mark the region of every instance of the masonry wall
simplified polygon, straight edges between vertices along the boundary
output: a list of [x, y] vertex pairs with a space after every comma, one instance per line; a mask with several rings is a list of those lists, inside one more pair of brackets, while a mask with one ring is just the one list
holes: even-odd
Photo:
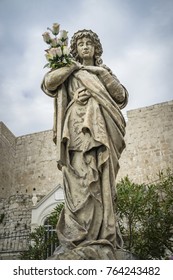
[[15, 152], [16, 146], [16, 138], [8, 128], [1, 122], [0, 123], [0, 196], [1, 198], [6, 197], [10, 195], [13, 184], [14, 171], [15, 167], [15, 158], [16, 150]]
[[45, 195], [53, 189], [57, 185], [61, 182], [62, 178], [61, 173], [57, 168], [56, 159], [56, 147], [52, 140], [52, 131], [46, 131], [38, 133], [22, 136], [17, 138], [16, 143], [16, 159], [14, 179], [14, 183], [10, 193], [14, 194], [16, 190], [19, 194], [24, 193], [31, 194], [35, 189], [35, 192], [40, 194]]
[[[52, 130], [22, 136], [16, 138], [1, 122], [0, 131], [0, 180], [0, 197], [7, 197], [16, 194], [32, 194], [34, 189], [37, 194], [45, 195], [53, 189], [57, 185], [62, 183], [62, 176], [60, 171], [58, 171], [56, 163], [56, 147], [52, 140]], [[128, 111], [128, 117], [127, 126], [125, 139], [126, 143], [126, 147], [119, 162], [121, 167], [116, 181], [127, 175], [134, 181], [139, 183], [146, 182], [150, 182], [157, 179], [157, 175], [160, 170], [165, 170], [169, 167], [173, 170], [173, 101], [171, 101], [139, 109]]]
[[173, 171], [173, 101], [170, 101], [143, 108], [130, 111], [127, 113], [128, 119], [125, 139], [126, 143], [126, 148], [124, 151], [120, 160], [120, 165], [121, 167], [118, 175], [117, 180], [128, 175], [130, 179], [137, 183], [149, 183], [154, 181], [158, 179], [158, 175], [159, 171], [165, 171], [169, 168]]
[[[62, 173], [57, 169], [56, 160], [56, 147], [52, 140], [52, 130], [22, 136], [16, 138], [2, 122], [0, 124], [0, 258], [16, 258], [16, 254], [27, 247], [27, 240], [31, 227], [32, 193], [36, 193], [39, 199], [47, 194], [59, 184], [62, 184]], [[137, 183], [149, 183], [157, 180], [159, 171], [170, 168], [173, 173], [173, 101], [171, 101], [139, 109], [130, 111], [126, 114], [128, 118], [125, 138], [126, 144], [126, 148], [123, 153], [120, 160], [120, 169], [118, 174], [117, 181], [128, 175], [130, 179]], [[13, 238], [13, 234], [18, 235]], [[9, 234], [12, 237], [8, 238]], [[8, 251], [5, 257], [6, 250]]]
[[[31, 231], [31, 223], [32, 195], [24, 194], [16, 194], [10, 196], [7, 198], [1, 198], [0, 201], [0, 259], [17, 259], [20, 255], [20, 253], [27, 249], [29, 245], [29, 235]], [[42, 198], [41, 196], [38, 196], [38, 200]]]
[[[31, 210], [32, 204], [31, 195], [21, 195], [15, 194], [17, 195], [13, 195], [6, 199], [1, 199], [0, 201], [1, 213], [1, 217], [4, 216], [1, 219], [0, 224], [0, 235], [6, 235], [14, 233], [14, 232], [25, 231], [29, 230], [30, 233], [31, 215]], [[0, 247], [2, 247], [2, 243], [1, 245]]]

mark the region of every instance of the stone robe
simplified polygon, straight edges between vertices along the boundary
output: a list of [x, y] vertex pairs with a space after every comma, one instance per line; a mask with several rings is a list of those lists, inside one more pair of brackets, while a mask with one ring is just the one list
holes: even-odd
[[[100, 80], [98, 76], [82, 69], [74, 72], [68, 78], [55, 92], [50, 92], [46, 87], [43, 80], [42, 88], [46, 94], [55, 98], [55, 123], [54, 127], [55, 139], [57, 136], [57, 127], [61, 128], [61, 148], [63, 152], [61, 160], [64, 183], [65, 206], [60, 216], [57, 226], [57, 233], [61, 245], [56, 252], [62, 253], [80, 247], [92, 247], [93, 255], [96, 246], [108, 246], [116, 249], [122, 247], [122, 241], [118, 226], [115, 209], [116, 193], [115, 181], [119, 166], [119, 159], [122, 152], [125, 147], [124, 137], [125, 131], [125, 122], [122, 114], [120, 108], [126, 105], [127, 101], [127, 91], [119, 82], [116, 77], [112, 76], [111, 86], [106, 84], [107, 80], [105, 81]], [[62, 115], [63, 119], [57, 119], [57, 100], [60, 89], [65, 101], [63, 106], [65, 110]], [[116, 91], [120, 90], [124, 92], [125, 98], [121, 103], [116, 100]], [[83, 93], [88, 93], [88, 99], [83, 102], [79, 101], [79, 94]], [[61, 121], [61, 126], [56, 124]], [[117, 81], [114, 84], [113, 80]]]

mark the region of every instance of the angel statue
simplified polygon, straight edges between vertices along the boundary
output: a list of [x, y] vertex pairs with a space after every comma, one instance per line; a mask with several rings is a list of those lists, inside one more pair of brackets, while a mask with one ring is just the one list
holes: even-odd
[[57, 146], [57, 157], [58, 167], [62, 170], [65, 204], [58, 221], [57, 226], [57, 233], [60, 244], [57, 248], [54, 253], [53, 259], [79, 259], [83, 260], [92, 259], [96, 260], [101, 259], [116, 259], [116, 251], [122, 247], [122, 240], [120, 231], [118, 225], [118, 220], [116, 212], [116, 186], [115, 182], [117, 173], [119, 168], [119, 159], [125, 146], [124, 136], [125, 134], [125, 120], [120, 110], [126, 106], [128, 99], [128, 92], [108, 67], [104, 65], [101, 56], [103, 51], [102, 46], [98, 37], [93, 31], [84, 29], [78, 31], [72, 36], [70, 44], [70, 53], [71, 61], [65, 65], [50, 70], [45, 76], [41, 85], [42, 89], [46, 94], [54, 99], [55, 108], [54, 117], [54, 141]]

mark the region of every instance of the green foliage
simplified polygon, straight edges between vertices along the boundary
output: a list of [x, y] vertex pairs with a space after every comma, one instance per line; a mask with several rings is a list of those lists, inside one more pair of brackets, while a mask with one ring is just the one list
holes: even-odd
[[57, 223], [57, 221], [61, 212], [62, 208], [64, 207], [64, 203], [60, 203], [62, 204], [58, 204], [51, 213], [48, 218], [49, 218], [49, 224], [55, 227]]
[[32, 232], [31, 232], [29, 237], [30, 243], [28, 250], [26, 252], [22, 252], [20, 256], [20, 259], [27, 260], [41, 260], [45, 259], [46, 249], [47, 251], [48, 242], [45, 242], [45, 238], [46, 230], [44, 227], [45, 226], [40, 226], [37, 228]]
[[[47, 252], [49, 251], [51, 244], [55, 244], [58, 245], [58, 238], [56, 232], [53, 233], [55, 234], [49, 235], [47, 234], [47, 230], [45, 226], [39, 226], [39, 227], [34, 230], [34, 231], [30, 233], [29, 238], [29, 243], [30, 243], [29, 247], [27, 251], [20, 254], [20, 259], [31, 260], [42, 260], [47, 258]], [[49, 225], [51, 225], [55, 228], [61, 211], [64, 205], [62, 202], [61, 204], [57, 205], [52, 212], [48, 217]]]
[[[118, 196], [118, 202], [117, 209], [120, 219], [120, 227], [124, 241], [124, 248], [136, 255], [141, 259], [165, 259], [167, 255], [173, 255], [173, 174], [172, 176], [168, 170], [167, 176], [165, 178], [161, 172], [159, 175], [159, 180], [154, 184], [145, 185], [143, 184], [136, 184], [127, 177], [117, 184]], [[58, 239], [56, 234], [50, 237], [46, 234], [46, 229], [43, 225], [34, 230], [30, 235], [30, 241], [29, 250], [21, 254], [21, 259], [41, 260], [46, 258], [49, 248], [52, 243], [58, 243]], [[56, 206], [48, 218], [49, 224], [56, 228], [57, 220], [64, 205], [63, 203]]]
[[169, 171], [165, 178], [161, 172], [157, 183], [149, 185], [140, 184], [136, 184], [130, 181], [128, 177], [124, 178], [121, 182], [117, 184], [118, 194], [118, 211], [120, 219], [120, 226], [126, 249], [136, 255], [141, 259], [164, 259], [168, 251], [171, 255], [173, 252], [173, 177]]

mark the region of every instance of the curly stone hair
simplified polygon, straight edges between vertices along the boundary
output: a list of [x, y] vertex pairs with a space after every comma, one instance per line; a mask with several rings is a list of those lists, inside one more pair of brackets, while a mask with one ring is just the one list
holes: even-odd
[[90, 38], [93, 43], [95, 47], [94, 62], [95, 65], [97, 66], [101, 65], [103, 61], [102, 62], [101, 56], [103, 52], [102, 46], [100, 41], [98, 35], [91, 30], [82, 29], [84, 30], [80, 30], [73, 34], [70, 44], [70, 51], [75, 60], [80, 62], [80, 59], [77, 52], [77, 40], [80, 39], [84, 37]]

